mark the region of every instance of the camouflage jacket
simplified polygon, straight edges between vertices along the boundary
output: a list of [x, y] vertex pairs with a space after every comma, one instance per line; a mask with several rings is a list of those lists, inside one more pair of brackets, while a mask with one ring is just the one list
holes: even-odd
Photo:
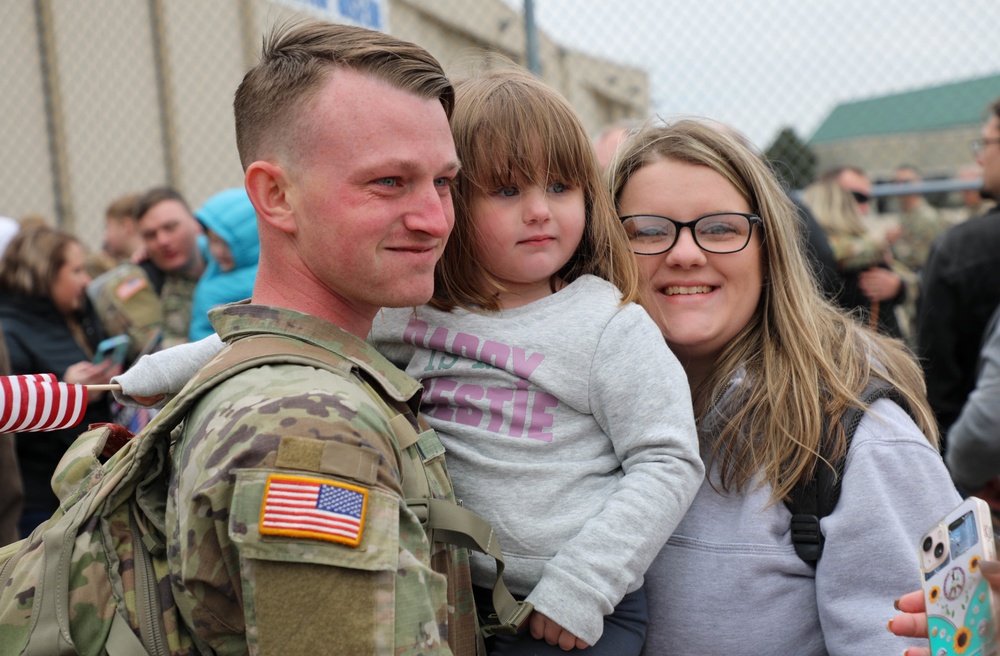
[[324, 348], [341, 364], [341, 374], [293, 364], [266, 365], [240, 373], [214, 388], [194, 407], [173, 450], [173, 470], [166, 507], [167, 552], [175, 600], [185, 625], [218, 654], [427, 654], [476, 653], [477, 642], [467, 551], [429, 541], [421, 523], [404, 501], [403, 473], [424, 471], [431, 497], [454, 500], [442, 447], [432, 430], [421, 434], [415, 448], [401, 452], [390, 423], [404, 418], [388, 408], [406, 404], [415, 409], [422, 390], [417, 382], [403, 374], [361, 340], [323, 320], [287, 310], [243, 303], [222, 307], [209, 313], [217, 332], [227, 343], [255, 334], [287, 336]]
[[913, 271], [919, 271], [926, 262], [931, 244], [941, 232], [948, 228], [949, 224], [934, 207], [922, 200], [915, 209], [901, 213], [898, 218], [901, 231], [899, 237], [892, 243], [891, 248], [894, 258]]
[[165, 279], [164, 285], [160, 295], [163, 315], [163, 325], [162, 348], [166, 348], [187, 342], [191, 318], [194, 290], [198, 282], [198, 278], [189, 278], [172, 274], [168, 274]]

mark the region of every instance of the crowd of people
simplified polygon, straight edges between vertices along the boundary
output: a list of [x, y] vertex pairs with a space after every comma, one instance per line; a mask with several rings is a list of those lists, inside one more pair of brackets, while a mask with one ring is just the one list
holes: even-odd
[[[252, 292], [259, 248], [253, 207], [244, 189], [223, 190], [193, 214], [184, 198], [174, 189], [160, 187], [111, 200], [106, 210], [104, 238], [100, 252], [89, 253], [79, 237], [36, 219], [17, 221], [5, 217], [5, 242], [0, 261], [0, 328], [3, 332], [3, 373], [7, 375], [54, 373], [61, 382], [86, 385], [106, 385], [141, 355], [205, 336], [208, 308], [249, 297]], [[54, 512], [58, 503], [49, 484], [63, 453], [89, 424], [116, 421], [138, 432], [152, 415], [119, 405], [105, 391], [89, 391], [86, 414], [79, 426], [37, 435], [4, 436], [0, 480], [0, 543], [7, 544], [27, 535]], [[105, 337], [128, 335], [129, 345], [123, 361], [100, 357], [96, 349]]]
[[[704, 119], [616, 126], [595, 149], [567, 100], [512, 64], [452, 84], [422, 47], [362, 28], [308, 21], [276, 29], [237, 91], [233, 111], [246, 188], [222, 190], [193, 212], [178, 191], [160, 187], [110, 203], [103, 256], [89, 258], [78, 238], [44, 225], [15, 225], [0, 264], [0, 314], [8, 374], [54, 372], [67, 383], [120, 383], [121, 393], [93, 394], [85, 423], [116, 420], [137, 431], [213, 358], [265, 345], [288, 362], [246, 367], [195, 403], [170, 446], [163, 505], [149, 519], [162, 530], [162, 561], [179, 617], [170, 641], [176, 653], [556, 654], [580, 648], [592, 654], [743, 653], [847, 654], [896, 652], [926, 646], [920, 603], [905, 594], [921, 585], [916, 544], [926, 528], [972, 493], [1000, 506], [997, 415], [1000, 217], [994, 210], [951, 226], [919, 194], [902, 195], [894, 222], [874, 218], [871, 180], [859, 167], [831, 169], [793, 199], [758, 152], [732, 128]], [[56, 510], [48, 481], [79, 429], [16, 436], [16, 458], [0, 441], [0, 484], [24, 481], [0, 501], [0, 542], [26, 536]], [[826, 470], [832, 471], [838, 500], [815, 520], [812, 556], [802, 555], [792, 502]], [[456, 537], [455, 502], [489, 522], [506, 558], [506, 571]], [[976, 143], [984, 194], [1000, 198], [1000, 100]], [[279, 503], [284, 522], [310, 522], [334, 506], [354, 518], [350, 534], [274, 522], [273, 498], [320, 489], [308, 512]], [[477, 632], [505, 612], [497, 572], [529, 612], [520, 631]], [[126, 361], [95, 360], [96, 344], [109, 335], [129, 335]], [[904, 164], [893, 181], [915, 183], [921, 173]], [[907, 621], [886, 625], [900, 596]], [[328, 364], [319, 369], [302, 359], [303, 348]], [[865, 404], [873, 386], [892, 393]]]

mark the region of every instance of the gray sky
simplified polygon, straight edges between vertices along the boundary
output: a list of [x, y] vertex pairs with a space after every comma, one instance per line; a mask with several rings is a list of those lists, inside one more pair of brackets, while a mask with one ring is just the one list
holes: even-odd
[[[738, 127], [760, 146], [767, 147], [781, 126], [790, 125], [807, 140], [836, 104], [1000, 72], [1000, 45], [996, 36], [1000, 23], [1000, 0], [535, 0], [536, 20], [541, 30], [564, 45], [649, 71], [654, 109], [660, 116], [705, 115]], [[507, 0], [520, 9], [521, 0]]]

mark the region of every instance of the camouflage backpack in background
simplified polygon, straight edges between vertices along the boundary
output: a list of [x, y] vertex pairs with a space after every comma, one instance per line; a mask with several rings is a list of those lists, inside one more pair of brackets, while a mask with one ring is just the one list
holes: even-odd
[[106, 335], [128, 334], [131, 339], [126, 362], [132, 363], [143, 353], [150, 352], [158, 340], [164, 324], [164, 311], [157, 291], [142, 268], [136, 265], [122, 264], [94, 279], [87, 287], [88, 296], [102, 322]]

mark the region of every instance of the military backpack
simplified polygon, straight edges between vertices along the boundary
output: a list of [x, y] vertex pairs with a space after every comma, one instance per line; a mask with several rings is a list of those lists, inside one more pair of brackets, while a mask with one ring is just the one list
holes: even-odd
[[[240, 372], [267, 364], [298, 364], [335, 371], [324, 350], [288, 337], [258, 336], [240, 339], [209, 362], [140, 432], [102, 462], [102, 455], [119, 434], [120, 426], [96, 425], [80, 436], [62, 457], [52, 481], [60, 506], [56, 512], [25, 539], [0, 549], [0, 642], [4, 653], [31, 656], [73, 655], [163, 656], [194, 651], [212, 653], [184, 629], [173, 599], [165, 547], [165, 513], [172, 435], [196, 402], [217, 385]], [[494, 623], [481, 627], [482, 634], [511, 633], [523, 625], [532, 609], [530, 604], [515, 601], [502, 582], [503, 559], [491, 526], [473, 513], [447, 501], [428, 498], [427, 481], [419, 475], [418, 435], [411, 425], [423, 423], [404, 406], [393, 408], [372, 391], [368, 392], [385, 408], [403, 456], [403, 491], [410, 509], [422, 520], [430, 539], [480, 551], [497, 558], [498, 575], [493, 597], [497, 612]]]

